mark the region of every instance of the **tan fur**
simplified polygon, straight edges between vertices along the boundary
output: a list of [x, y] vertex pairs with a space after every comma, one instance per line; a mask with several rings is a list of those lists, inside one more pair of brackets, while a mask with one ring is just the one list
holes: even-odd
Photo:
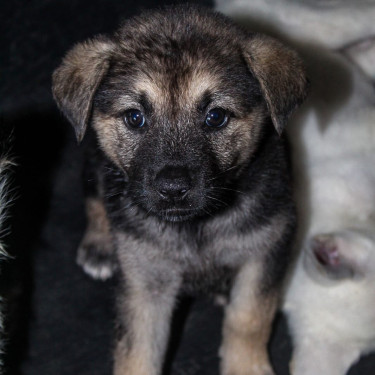
[[[119, 307], [127, 312], [126, 321], [122, 323], [127, 326], [127, 334], [118, 342], [115, 352], [115, 364], [114, 375], [155, 375], [160, 374], [163, 361], [163, 354], [167, 345], [170, 328], [170, 323], [175, 299], [181, 280], [175, 277], [176, 270], [171, 268], [168, 261], [164, 264], [165, 281], [160, 281], [160, 285], [146, 285], [141, 275], [141, 268], [146, 267], [152, 272], [155, 267], [154, 260], [150, 259], [142, 265], [136, 260], [130, 259], [123, 252], [120, 262], [128, 264], [129, 272], [125, 277], [127, 281], [126, 286], [126, 298], [119, 298]], [[125, 248], [129, 246], [136, 246], [145, 250], [145, 243], [136, 238], [131, 239], [120, 234], [116, 235], [118, 248]], [[152, 244], [147, 245], [152, 251]]]
[[287, 48], [278, 41], [262, 35], [257, 35], [247, 45], [245, 49], [249, 67], [253, 73], [258, 79], [267, 102], [271, 117], [277, 131], [281, 134], [285, 125], [287, 118], [286, 113], [293, 111], [300, 102], [306, 97], [307, 91], [306, 89], [307, 83], [302, 62], [295, 51]]
[[226, 310], [223, 332], [223, 341], [220, 353], [222, 359], [221, 370], [222, 375], [244, 375], [248, 374], [255, 375], [274, 374], [269, 364], [267, 353], [267, 345], [270, 333], [272, 323], [278, 300], [277, 296], [269, 295], [265, 296], [260, 293], [260, 291], [249, 287], [257, 284], [262, 272], [262, 265], [256, 262], [244, 265], [237, 278], [231, 294], [231, 301]]
[[118, 167], [128, 166], [128, 164], [132, 158], [135, 149], [137, 145], [137, 139], [124, 125], [122, 118], [117, 118], [100, 113], [96, 111], [94, 115], [93, 125], [98, 135], [99, 144], [103, 150]]
[[114, 45], [106, 39], [102, 38], [97, 38], [77, 45], [67, 54], [59, 68], [56, 69], [53, 74], [53, 94], [56, 101], [67, 117], [74, 125], [76, 133], [77, 139], [81, 141], [85, 133], [89, 119], [92, 102], [96, 90], [109, 66], [108, 56]]
[[136, 91], [138, 92], [142, 92], [146, 93], [149, 99], [157, 108], [161, 109], [168, 106], [168, 102], [170, 102], [170, 98], [164, 94], [169, 90], [165, 87], [168, 81], [162, 76], [164, 75], [156, 74], [152, 77], [140, 75], [135, 83]]
[[86, 213], [88, 222], [84, 237], [83, 238], [79, 247], [77, 257], [77, 263], [84, 267], [85, 271], [93, 277], [101, 279], [106, 279], [112, 275], [112, 271], [109, 266], [104, 264], [99, 268], [94, 264], [89, 263], [86, 258], [88, 249], [93, 246], [100, 252], [97, 256], [101, 257], [111, 255], [113, 251], [112, 237], [110, 231], [110, 227], [106, 212], [102, 200], [97, 198], [87, 198], [85, 203], [86, 207]]
[[88, 228], [87, 233], [90, 236], [103, 238], [101, 237], [105, 236], [109, 236], [110, 232], [110, 228], [106, 212], [103, 203], [100, 199], [94, 198], [86, 198], [86, 213], [88, 220]]
[[115, 355], [115, 360], [114, 375], [135, 375], [133, 374], [142, 375], [152, 375], [156, 374], [154, 367], [150, 366], [150, 362], [146, 361], [147, 353], [137, 352], [131, 353], [126, 357], [124, 357], [122, 347], [120, 342], [116, 348]]
[[207, 90], [214, 91], [220, 88], [220, 82], [215, 75], [203, 68], [195, 67], [189, 77], [186, 81], [187, 84], [183, 94], [181, 96], [181, 102], [190, 103], [195, 103], [196, 99], [201, 97], [203, 93]]

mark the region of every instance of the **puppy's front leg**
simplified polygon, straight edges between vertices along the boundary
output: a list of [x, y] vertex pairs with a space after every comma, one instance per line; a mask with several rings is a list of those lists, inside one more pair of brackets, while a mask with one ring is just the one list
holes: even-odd
[[85, 204], [88, 224], [85, 233], [78, 250], [77, 258], [77, 262], [84, 270], [87, 274], [96, 279], [106, 280], [112, 276], [116, 269], [115, 256], [110, 230], [110, 226], [104, 205], [103, 200], [98, 197], [87, 197]]
[[158, 268], [157, 264], [148, 269], [133, 267], [126, 276], [125, 292], [118, 301], [119, 327], [119, 336], [115, 351], [114, 375], [160, 375], [169, 334], [171, 317], [177, 292], [180, 284], [179, 278], [172, 274], [170, 268]]
[[256, 262], [243, 265], [237, 276], [232, 289], [230, 302], [226, 309], [223, 331], [223, 343], [220, 351], [221, 357], [221, 375], [270, 375], [274, 374], [268, 359], [267, 347], [272, 323], [277, 305], [277, 295], [262, 293], [259, 288], [262, 266]]

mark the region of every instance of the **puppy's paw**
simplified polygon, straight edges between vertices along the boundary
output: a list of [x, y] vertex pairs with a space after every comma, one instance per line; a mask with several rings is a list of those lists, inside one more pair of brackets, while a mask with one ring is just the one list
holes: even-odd
[[227, 295], [223, 294], [215, 294], [214, 297], [214, 301], [215, 305], [223, 307], [226, 307], [228, 304], [229, 303], [229, 299]]
[[275, 375], [275, 374], [271, 369], [271, 372], [270, 373], [267, 369], [265, 373], [263, 370], [255, 370], [255, 373], [251, 368], [251, 370], [244, 372], [227, 372], [220, 374], [223, 375]]
[[319, 266], [318, 268], [325, 271], [327, 276], [334, 279], [339, 279], [361, 277], [365, 274], [369, 259], [368, 255], [373, 249], [373, 243], [361, 233], [350, 231], [344, 231], [335, 233], [321, 234], [314, 236], [310, 241], [311, 252], [316, 261]]
[[340, 257], [338, 245], [335, 236], [331, 234], [326, 234], [320, 235], [314, 237], [311, 241], [311, 246], [314, 254], [319, 263], [325, 266], [330, 266], [335, 267], [339, 265], [340, 261]]
[[[224, 368], [221, 372], [221, 375], [275, 375], [274, 371], [268, 366], [260, 366], [254, 365], [247, 368], [248, 369], [242, 368], [240, 370], [236, 369], [228, 369], [224, 370]], [[241, 366], [236, 366], [239, 367], [243, 367]]]
[[117, 266], [113, 252], [108, 247], [109, 245], [105, 243], [98, 243], [88, 242], [84, 240], [81, 244], [78, 250], [77, 259], [77, 264], [83, 268], [84, 272], [93, 278], [101, 280], [106, 280], [112, 277], [116, 270]]
[[268, 360], [266, 353], [261, 352], [255, 353], [254, 351], [248, 350], [250, 346], [244, 345], [234, 345], [229, 347], [225, 345], [223, 345], [220, 350], [221, 364], [221, 375], [275, 375]]

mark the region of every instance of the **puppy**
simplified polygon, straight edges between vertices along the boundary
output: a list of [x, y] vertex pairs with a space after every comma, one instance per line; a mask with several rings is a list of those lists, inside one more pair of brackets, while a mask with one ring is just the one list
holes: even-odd
[[245, 22], [251, 19], [253, 24], [262, 28], [271, 22], [274, 29], [281, 35], [305, 43], [323, 45], [333, 49], [342, 48], [346, 45], [362, 41], [371, 36], [375, 35], [375, 3], [370, 0], [358, 0], [354, 2], [349, 0], [280, 0], [276, 1], [252, 0], [215, 0], [217, 9], [241, 21]]
[[300, 258], [288, 290], [284, 309], [288, 315], [290, 328], [293, 336], [294, 346], [293, 360], [291, 364], [291, 373], [297, 375], [343, 375], [348, 372], [352, 364], [356, 362], [362, 354], [366, 354], [375, 349], [375, 312], [373, 306], [373, 300], [375, 293], [375, 238], [373, 228], [367, 230], [349, 229], [339, 232], [333, 232], [314, 236], [306, 243], [303, 254]]
[[118, 301], [118, 340], [115, 350], [114, 375], [160, 375], [168, 337], [170, 320], [178, 293], [230, 291], [230, 301], [226, 309], [221, 350], [221, 374], [226, 375], [272, 375], [266, 348], [289, 256], [296, 220], [290, 185], [290, 174], [282, 132], [291, 113], [305, 98], [307, 85], [303, 65], [296, 54], [276, 41], [265, 36], [245, 32], [223, 16], [208, 10], [189, 6], [178, 6], [143, 14], [129, 20], [111, 37], [99, 37], [77, 45], [67, 55], [53, 76], [53, 91], [57, 104], [72, 124], [80, 142], [90, 124], [94, 128], [98, 142], [88, 161], [87, 213], [88, 225], [79, 253], [79, 261], [91, 275], [101, 278], [109, 277], [117, 266], [122, 280]]
[[[350, 94], [342, 107], [333, 112], [325, 129], [320, 128], [314, 113], [308, 114], [300, 137], [303, 141], [305, 157], [294, 163], [300, 172], [297, 178], [297, 199], [300, 212], [306, 225], [302, 249], [286, 291], [283, 308], [287, 315], [293, 339], [294, 349], [292, 367], [292, 375], [344, 375], [361, 356], [375, 349], [375, 315], [372, 301], [375, 294], [375, 174], [374, 170], [375, 156], [374, 128], [375, 118], [374, 92], [370, 81], [338, 55], [336, 68], [345, 68], [351, 84]], [[325, 81], [326, 91], [331, 82]]]

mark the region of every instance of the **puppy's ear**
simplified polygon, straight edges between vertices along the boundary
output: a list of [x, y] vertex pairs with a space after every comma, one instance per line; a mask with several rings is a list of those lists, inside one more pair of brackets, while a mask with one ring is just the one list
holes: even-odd
[[278, 133], [281, 134], [290, 115], [303, 101], [307, 97], [308, 83], [303, 64], [297, 53], [283, 45], [275, 39], [262, 35], [255, 34], [246, 41], [243, 52], [248, 66], [252, 73], [259, 81], [263, 95], [265, 99], [274, 125]]
[[113, 45], [110, 40], [101, 37], [77, 45], [67, 53], [61, 65], [54, 71], [52, 81], [52, 89], [54, 98], [61, 110], [74, 127], [76, 135], [78, 141], [81, 141], [85, 133], [90, 117], [93, 98], [98, 87], [109, 66], [109, 61]]

